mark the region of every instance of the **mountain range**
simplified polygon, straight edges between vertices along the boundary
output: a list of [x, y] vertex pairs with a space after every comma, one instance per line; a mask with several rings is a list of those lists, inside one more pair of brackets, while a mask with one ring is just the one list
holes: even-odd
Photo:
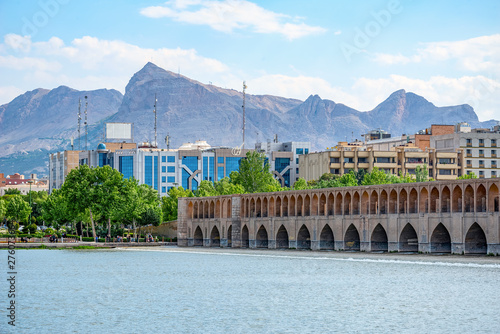
[[[5, 105], [0, 106], [0, 172], [8, 174], [16, 172], [27, 174], [34, 172], [45, 176], [48, 172], [48, 154], [70, 148], [70, 138], [74, 138], [74, 148], [85, 147], [83, 120], [80, 141], [78, 141], [77, 118], [79, 99], [83, 118], [86, 95], [89, 127], [88, 136], [89, 148], [93, 148], [103, 139], [105, 122], [134, 122], [134, 140], [138, 142], [154, 140], [154, 104], [156, 96], [158, 147], [166, 147], [163, 140], [168, 133], [171, 138], [171, 147], [178, 147], [184, 142], [206, 140], [210, 145], [237, 146], [242, 145], [242, 109], [243, 93], [232, 89], [225, 89], [209, 84], [205, 84], [161, 68], [152, 63], [147, 63], [141, 70], [133, 75], [126, 87], [124, 95], [115, 90], [100, 89], [91, 91], [80, 91], [64, 86], [49, 90], [40, 88], [24, 93]], [[313, 94], [304, 101], [276, 96], [246, 94], [245, 100], [246, 120], [246, 147], [252, 147], [256, 141], [265, 141], [277, 134], [281, 141], [310, 141], [314, 150], [322, 150], [344, 140], [351, 140], [372, 129], [381, 128], [397, 136], [403, 133], [414, 133], [433, 124], [451, 124], [466, 121], [473, 127], [489, 127], [497, 123], [493, 120], [480, 122], [473, 108], [467, 104], [455, 106], [437, 107], [423, 97], [399, 89], [372, 110], [363, 112]]]

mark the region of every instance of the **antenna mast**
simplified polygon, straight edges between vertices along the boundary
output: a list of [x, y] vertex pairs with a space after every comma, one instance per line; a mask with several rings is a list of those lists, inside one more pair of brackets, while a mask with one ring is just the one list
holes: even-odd
[[85, 150], [87, 150], [87, 142], [88, 128], [87, 115], [87, 111], [88, 103], [87, 96], [85, 96], [85, 112], [84, 110], [85, 119], [84, 123], [85, 127]]
[[245, 127], [246, 123], [245, 114], [245, 100], [246, 96], [245, 91], [247, 87], [245, 81], [243, 81], [243, 103], [242, 107], [243, 115], [243, 121], [242, 130], [243, 140], [242, 147], [244, 150], [245, 146]]
[[81, 150], [81, 98], [79, 98], [78, 111], [78, 150]]
[[154, 127], [154, 131], [155, 137], [154, 146], [157, 147], [157, 115], [156, 106], [157, 102], [156, 93], [155, 94], [154, 110], [155, 120]]

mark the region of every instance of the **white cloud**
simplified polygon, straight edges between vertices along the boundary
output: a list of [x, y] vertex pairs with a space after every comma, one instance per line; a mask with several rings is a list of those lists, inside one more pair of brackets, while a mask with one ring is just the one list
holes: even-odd
[[400, 54], [384, 54], [382, 53], [376, 54], [374, 60], [379, 63], [389, 65], [397, 64], [420, 63], [426, 62], [427, 63], [446, 62], [455, 61], [460, 69], [472, 72], [490, 71], [494, 73], [500, 73], [500, 34], [486, 36], [482, 36], [465, 40], [449, 42], [450, 41], [425, 43], [422, 48], [417, 49], [416, 54], [409, 56], [404, 56]]
[[317, 26], [310, 26], [304, 23], [291, 23], [286, 21], [296, 21], [301, 18], [292, 18], [287, 15], [273, 12], [265, 9], [251, 2], [244, 0], [225, 0], [221, 1], [209, 0], [177, 0], [168, 2], [161, 6], [155, 6], [147, 7], [141, 10], [142, 15], [153, 18], [160, 18], [167, 17], [185, 23], [201, 25], [207, 25], [216, 30], [228, 33], [238, 29], [250, 29], [255, 32], [264, 34], [275, 33], [284, 35], [287, 39], [291, 40], [313, 34], [325, 33], [327, 29]]

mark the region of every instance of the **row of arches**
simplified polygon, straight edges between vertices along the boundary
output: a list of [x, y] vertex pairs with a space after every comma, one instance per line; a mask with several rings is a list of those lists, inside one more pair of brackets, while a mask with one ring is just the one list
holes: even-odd
[[[465, 237], [464, 250], [465, 254], [486, 254], [487, 250], [487, 243], [486, 236], [482, 228], [476, 223], [471, 225]], [[440, 222], [434, 230], [430, 239], [430, 253], [451, 253], [451, 239], [450, 234], [446, 227]], [[399, 252], [418, 252], [418, 236], [415, 230], [411, 224], [407, 223], [401, 232], [399, 240]], [[381, 224], [377, 224], [371, 235], [370, 242], [372, 252], [388, 252], [388, 241], [387, 234], [384, 228]], [[343, 249], [347, 251], [360, 251], [361, 247], [359, 231], [352, 223], [347, 229], [344, 236], [344, 245]], [[319, 245], [319, 250], [331, 250], [335, 249], [335, 240], [333, 232], [330, 226], [327, 223], [320, 232]], [[296, 238], [296, 245], [297, 249], [311, 249], [311, 235], [309, 229], [303, 224], [298, 231]], [[277, 231], [275, 239], [277, 249], [288, 249], [290, 240], [288, 231], [284, 225], [281, 225]], [[269, 248], [269, 237], [268, 232], [264, 225], [260, 225], [255, 235], [255, 248]], [[215, 247], [220, 247], [220, 235], [218, 227], [214, 226], [210, 232], [210, 246]], [[201, 228], [198, 225], [193, 234], [194, 246], [203, 246], [204, 236]], [[241, 230], [242, 248], [248, 248], [250, 244], [249, 229], [245, 224]], [[232, 226], [229, 226], [227, 233], [229, 248], [232, 244]]]
[[221, 218], [232, 218], [232, 211], [231, 198], [221, 198], [223, 199], [209, 200], [193, 200], [188, 203], [188, 217], [192, 219], [198, 219]]
[[459, 212], [500, 212], [499, 188], [493, 183], [487, 190], [483, 183], [474, 188], [471, 184], [459, 184], [454, 186], [446, 185], [442, 187], [434, 186], [429, 188], [425, 186], [420, 188], [410, 187], [390, 190], [381, 188], [362, 190], [356, 190], [326, 191], [322, 193], [300, 194], [284, 194], [265, 196], [246, 196], [242, 202], [241, 215], [248, 218], [255, 217], [318, 216], [351, 215], [403, 214], [420, 213]]

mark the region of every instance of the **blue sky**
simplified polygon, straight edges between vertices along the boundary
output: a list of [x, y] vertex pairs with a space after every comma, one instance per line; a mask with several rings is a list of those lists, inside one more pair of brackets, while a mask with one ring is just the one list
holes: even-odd
[[294, 1], [181, 0], [173, 1], [100, 1], [50, 0], [28, 1], [13, 0], [0, 2], [0, 104], [7, 103], [21, 93], [40, 87], [51, 89], [63, 84], [78, 89], [115, 88], [123, 93], [129, 78], [150, 60], [164, 68], [205, 83], [241, 90], [242, 81], [246, 80], [249, 94], [270, 94], [303, 99], [313, 94], [362, 110], [370, 110], [396, 90], [403, 89], [419, 94], [439, 106], [469, 103], [474, 107], [481, 120], [500, 119], [500, 1], [330, 1], [322, 0]]

